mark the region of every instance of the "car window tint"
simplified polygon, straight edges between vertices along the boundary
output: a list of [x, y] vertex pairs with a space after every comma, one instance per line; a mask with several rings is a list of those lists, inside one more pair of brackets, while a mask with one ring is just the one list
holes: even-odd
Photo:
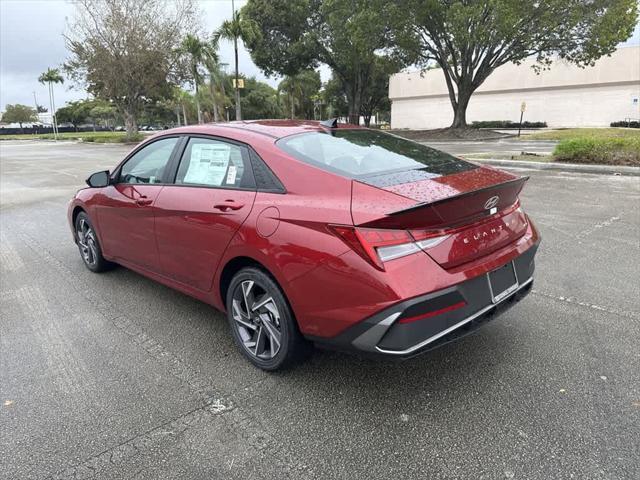
[[132, 156], [121, 168], [119, 179], [119, 183], [136, 184], [143, 183], [147, 184], [162, 183], [165, 169], [170, 159], [173, 150], [179, 139], [178, 137], [174, 137], [158, 140], [144, 147]]
[[418, 170], [431, 176], [448, 175], [478, 167], [446, 153], [409, 140], [381, 132], [363, 129], [337, 129], [329, 132], [310, 132], [286, 137], [278, 141], [277, 145], [295, 158], [332, 172], [351, 178], [360, 178], [405, 171]]
[[236, 145], [221, 141], [202, 138], [191, 138], [184, 152], [177, 172], [175, 184], [200, 185], [225, 188], [245, 188], [250, 187], [248, 181], [250, 176], [244, 162], [242, 148]]
[[250, 150], [250, 156], [252, 168], [255, 180], [256, 188], [261, 191], [276, 193], [285, 193], [285, 188], [277, 177], [258, 155], [252, 150]]

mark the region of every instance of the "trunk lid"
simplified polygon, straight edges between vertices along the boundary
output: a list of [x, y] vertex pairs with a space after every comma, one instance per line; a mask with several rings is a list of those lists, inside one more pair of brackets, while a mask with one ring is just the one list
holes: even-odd
[[388, 174], [354, 180], [352, 192], [352, 214], [355, 226], [364, 228], [397, 229], [409, 230], [416, 233], [415, 237], [426, 238], [448, 235], [446, 239], [425, 251], [444, 268], [451, 268], [492, 252], [518, 239], [526, 232], [527, 224], [526, 217], [518, 207], [518, 196], [528, 177], [521, 177], [489, 167], [482, 166], [447, 176], [423, 175], [429, 178], [420, 178], [420, 173]]

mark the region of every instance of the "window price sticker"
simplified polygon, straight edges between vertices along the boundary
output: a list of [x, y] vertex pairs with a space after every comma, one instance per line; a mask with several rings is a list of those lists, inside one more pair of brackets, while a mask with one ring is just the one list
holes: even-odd
[[[204, 143], [191, 145], [191, 155], [189, 167], [184, 179], [185, 183], [199, 184], [217, 186], [221, 186], [229, 165], [230, 151], [230, 146], [219, 143]], [[233, 177], [235, 182], [235, 171]]]

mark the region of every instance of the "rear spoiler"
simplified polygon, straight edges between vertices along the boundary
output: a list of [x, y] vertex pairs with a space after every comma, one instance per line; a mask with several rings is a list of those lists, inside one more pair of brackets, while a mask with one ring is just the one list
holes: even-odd
[[[423, 229], [434, 230], [446, 228], [453, 228], [480, 220], [513, 205], [518, 200], [518, 196], [529, 177], [525, 176], [492, 185], [430, 202], [421, 202], [406, 208], [388, 213], [382, 217], [361, 225], [365, 227], [382, 228]], [[491, 200], [491, 207], [485, 206]]]
[[395, 215], [412, 211], [412, 210], [421, 209], [425, 207], [434, 207], [443, 203], [447, 203], [453, 201], [480, 194], [485, 191], [494, 190], [498, 187], [508, 186], [512, 184], [519, 184], [518, 195], [525, 183], [529, 180], [529, 176], [524, 177], [521, 177], [505, 182], [488, 186], [483, 188], [466, 192], [453, 196], [444, 198], [431, 202], [421, 202], [405, 209], [398, 210], [387, 214], [389, 216]]

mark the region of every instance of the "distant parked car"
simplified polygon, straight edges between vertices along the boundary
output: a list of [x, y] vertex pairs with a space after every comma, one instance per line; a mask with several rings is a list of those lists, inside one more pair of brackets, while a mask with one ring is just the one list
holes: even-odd
[[489, 167], [475, 165], [440, 151], [379, 131], [331, 122], [290, 121], [259, 121], [191, 126], [165, 131], [144, 141], [112, 171], [95, 172], [69, 204], [68, 218], [84, 264], [94, 272], [104, 271], [115, 262], [226, 311], [235, 343], [254, 366], [272, 371], [295, 362], [306, 353], [311, 342], [404, 359], [465, 334], [523, 298], [533, 285], [534, 258], [541, 237], [529, 217], [523, 212], [518, 196], [527, 178]]

